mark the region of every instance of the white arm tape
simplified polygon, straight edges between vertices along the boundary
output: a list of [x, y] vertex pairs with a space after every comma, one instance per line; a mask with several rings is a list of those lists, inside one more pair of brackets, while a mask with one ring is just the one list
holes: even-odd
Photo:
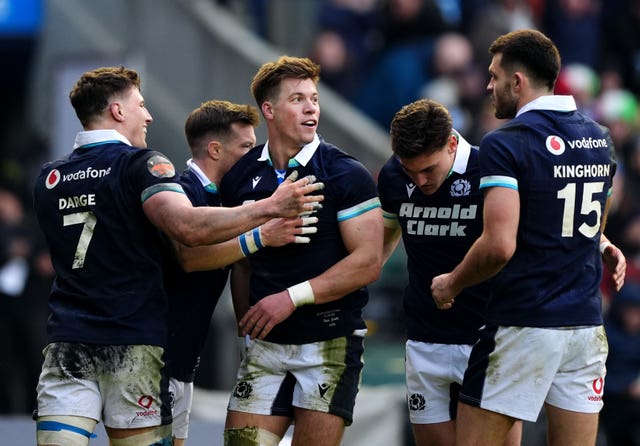
[[296, 308], [303, 305], [309, 304], [313, 304], [315, 301], [314, 293], [309, 281], [305, 281], [287, 288], [289, 295], [293, 303]]
[[609, 241], [605, 241], [605, 242], [600, 243], [599, 247], [601, 254], [604, 254], [605, 250], [610, 246], [612, 245]]

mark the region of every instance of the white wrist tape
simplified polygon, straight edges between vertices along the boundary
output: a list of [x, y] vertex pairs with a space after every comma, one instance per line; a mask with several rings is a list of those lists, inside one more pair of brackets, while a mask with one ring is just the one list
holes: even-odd
[[264, 247], [262, 240], [260, 227], [259, 227], [252, 230], [242, 234], [238, 237], [240, 248], [244, 256], [246, 257]]
[[610, 242], [606, 241], [601, 243], [600, 243], [599, 247], [601, 254], [604, 254], [605, 250], [610, 246], [612, 245]]
[[287, 288], [289, 295], [293, 303], [296, 308], [303, 305], [309, 304], [313, 304], [315, 301], [314, 293], [309, 281], [305, 281]]

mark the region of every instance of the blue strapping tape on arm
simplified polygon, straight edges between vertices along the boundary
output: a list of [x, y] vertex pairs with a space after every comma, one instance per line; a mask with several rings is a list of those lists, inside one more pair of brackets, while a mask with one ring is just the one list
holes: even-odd
[[78, 427], [59, 422], [53, 421], [38, 421], [37, 424], [37, 429], [45, 431], [57, 431], [66, 430], [77, 433], [84, 436], [88, 438], [96, 438], [97, 435]]

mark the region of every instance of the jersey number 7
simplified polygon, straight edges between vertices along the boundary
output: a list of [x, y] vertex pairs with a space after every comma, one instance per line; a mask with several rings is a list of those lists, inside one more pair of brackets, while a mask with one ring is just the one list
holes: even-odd
[[93, 235], [97, 219], [93, 213], [89, 211], [63, 215], [63, 226], [67, 226], [79, 224], [83, 224], [83, 228], [79, 238], [74, 257], [72, 269], [82, 268], [84, 264], [85, 259], [89, 244]]

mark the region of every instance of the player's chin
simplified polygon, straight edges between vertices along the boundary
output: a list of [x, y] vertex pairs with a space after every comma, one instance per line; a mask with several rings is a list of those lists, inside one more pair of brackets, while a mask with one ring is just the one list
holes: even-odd
[[138, 138], [138, 139], [134, 144], [135, 147], [146, 148], [147, 148], [147, 144], [146, 137], [145, 136]]

